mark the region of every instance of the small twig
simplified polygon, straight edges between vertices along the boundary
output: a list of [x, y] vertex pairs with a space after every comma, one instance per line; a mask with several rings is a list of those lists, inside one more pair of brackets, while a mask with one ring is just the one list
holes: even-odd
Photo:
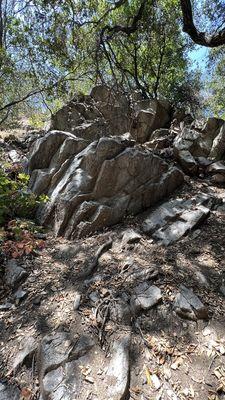
[[142, 331], [140, 326], [138, 322], [137, 321], [136, 319], [135, 324], [136, 328], [139, 330], [141, 337], [144, 343], [148, 349], [152, 349], [152, 348], [148, 342], [145, 338]]
[[103, 321], [101, 327], [99, 331], [99, 340], [101, 345], [103, 344], [103, 340], [104, 330], [107, 319], [109, 315], [109, 303], [106, 307], [106, 309], [104, 315]]
[[217, 357], [217, 353], [212, 359], [209, 365], [208, 370], [209, 372], [214, 362]]
[[34, 375], [35, 361], [35, 354], [33, 354], [32, 361], [31, 375], [32, 383], [32, 387], [34, 390], [35, 385], [34, 380]]

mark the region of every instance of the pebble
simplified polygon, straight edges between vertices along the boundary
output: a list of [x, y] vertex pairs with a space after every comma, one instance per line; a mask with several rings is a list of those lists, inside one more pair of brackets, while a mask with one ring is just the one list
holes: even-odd
[[40, 305], [42, 298], [39, 294], [38, 296], [36, 296], [33, 300], [33, 304], [36, 305]]
[[18, 303], [24, 299], [26, 298], [27, 294], [27, 292], [20, 288], [14, 293], [14, 296], [16, 300], [17, 304]]
[[73, 306], [73, 309], [76, 310], [79, 308], [81, 300], [81, 294], [77, 292], [75, 295]]
[[7, 303], [1, 304], [0, 307], [0, 312], [3, 311], [7, 311], [13, 307], [13, 304], [8, 302]]
[[91, 292], [89, 295], [90, 300], [94, 303], [95, 303], [99, 300], [99, 296], [97, 291], [93, 291], [95, 292]]
[[209, 327], [205, 327], [207, 328], [204, 328], [203, 332], [202, 330], [203, 336], [207, 336], [211, 334], [211, 331]]
[[161, 386], [161, 383], [157, 375], [156, 374], [152, 374], [154, 375], [151, 375], [151, 379], [154, 386], [157, 391]]

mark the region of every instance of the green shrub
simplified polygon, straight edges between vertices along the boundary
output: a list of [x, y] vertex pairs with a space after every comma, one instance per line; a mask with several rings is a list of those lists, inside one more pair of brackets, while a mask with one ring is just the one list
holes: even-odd
[[31, 218], [33, 217], [37, 207], [40, 203], [47, 200], [47, 196], [37, 196], [28, 189], [29, 176], [21, 172], [20, 166], [9, 167], [11, 168], [5, 168], [1, 166], [0, 169], [0, 226], [4, 225], [8, 221], [16, 217], [23, 218]]

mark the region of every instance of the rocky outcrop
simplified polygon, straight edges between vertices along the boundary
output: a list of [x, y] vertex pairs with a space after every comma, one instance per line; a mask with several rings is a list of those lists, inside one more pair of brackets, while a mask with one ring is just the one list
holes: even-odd
[[134, 141], [125, 139], [121, 137], [105, 137], [93, 142], [87, 146], [83, 139], [75, 137], [68, 133], [56, 131], [52, 131], [38, 141], [30, 158], [29, 169], [31, 176], [31, 189], [38, 194], [45, 192], [49, 197], [49, 201], [42, 209], [40, 217], [41, 223], [53, 225], [56, 234], [71, 238], [77, 235], [85, 235], [96, 230], [118, 223], [124, 216], [137, 213], [149, 207], [170, 193], [183, 182], [183, 173], [175, 167], [169, 165], [149, 150], [136, 145]]
[[[168, 165], [159, 155], [167, 160], [175, 159], [186, 173], [194, 175], [204, 170], [205, 174], [212, 175], [208, 166], [213, 162], [210, 157], [220, 157], [225, 150], [224, 139], [224, 120], [213, 118], [196, 121], [189, 115], [184, 114], [171, 125], [171, 108], [169, 103], [163, 100], [150, 100], [130, 99], [123, 93], [112, 91], [108, 87], [100, 85], [93, 88], [90, 95], [79, 95], [52, 117], [52, 130], [38, 140], [33, 147], [28, 168], [31, 175], [30, 186], [31, 190], [38, 195], [44, 193], [49, 196], [49, 202], [38, 212], [41, 224], [52, 226], [56, 234], [70, 238], [89, 234], [94, 231], [120, 222], [124, 216], [138, 213], [154, 204], [170, 193], [183, 182], [183, 173], [174, 164]], [[224, 183], [224, 175], [216, 171], [212, 179], [220, 183]]]
[[175, 157], [187, 173], [194, 174], [198, 171], [198, 167], [199, 163], [197, 159], [200, 157], [208, 158], [214, 160], [220, 160], [224, 156], [225, 150], [225, 124], [223, 120], [215, 118], [210, 118], [206, 120], [194, 121], [191, 125], [183, 127], [175, 138], [173, 145], [173, 151]]
[[40, 345], [38, 357], [38, 368], [40, 388], [41, 398], [43, 400], [64, 398], [69, 400], [81, 398], [80, 393], [82, 386], [82, 375], [78, 366], [86, 361], [85, 355], [91, 350], [95, 343], [85, 335], [72, 340], [69, 335], [63, 332], [57, 332], [59, 333], [44, 337]]
[[98, 85], [91, 90], [90, 95], [78, 95], [53, 115], [50, 126], [50, 130], [57, 130], [69, 132], [90, 142], [105, 136], [115, 135], [115, 136], [130, 132], [136, 141], [140, 143], [146, 142], [150, 137], [152, 132], [157, 129], [165, 127], [170, 121], [170, 114], [171, 108], [168, 102], [160, 100], [143, 100], [139, 99], [135, 101], [130, 101], [129, 97], [118, 91], [114, 91], [106, 86], [102, 85]]
[[88, 141], [92, 141], [104, 136], [108, 136], [110, 134], [119, 135], [124, 133], [130, 131], [131, 117], [131, 110], [128, 98], [122, 93], [113, 91], [107, 87], [102, 85], [100, 85], [93, 88], [90, 95], [78, 95], [62, 108], [53, 116], [51, 121], [50, 130], [60, 130], [69, 132]]

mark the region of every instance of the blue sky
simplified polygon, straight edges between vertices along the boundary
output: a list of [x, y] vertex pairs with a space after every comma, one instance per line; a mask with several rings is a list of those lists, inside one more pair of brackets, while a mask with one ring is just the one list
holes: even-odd
[[203, 74], [204, 73], [206, 68], [207, 56], [209, 52], [209, 49], [205, 47], [196, 45], [194, 50], [190, 51], [189, 55], [192, 62], [191, 70], [192, 69], [196, 69], [198, 66], [199, 70], [200, 68]]

